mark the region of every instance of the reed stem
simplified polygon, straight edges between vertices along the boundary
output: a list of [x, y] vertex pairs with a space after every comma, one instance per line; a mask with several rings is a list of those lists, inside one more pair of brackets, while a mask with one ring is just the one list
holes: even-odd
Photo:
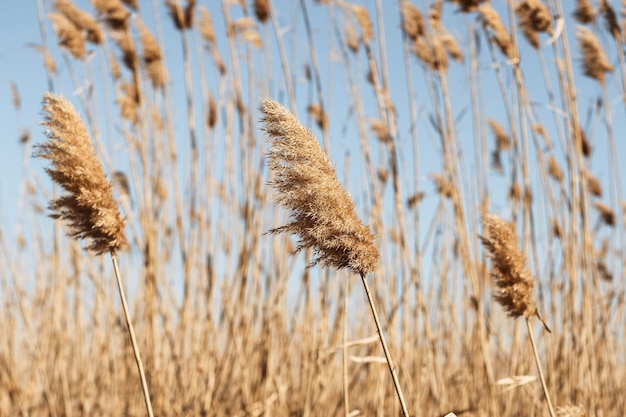
[[529, 317], [525, 317], [525, 320], [527, 327], [532, 348], [538, 371], [544, 394], [548, 407], [551, 417], [556, 417], [556, 416], [549, 394], [540, 362], [531, 326]]
[[125, 318], [130, 337], [134, 355], [137, 366], [140, 376], [143, 394], [146, 405], [147, 412], [150, 417], [154, 417], [147, 382], [145, 375], [144, 369], [135, 335], [134, 329], [131, 320], [123, 287], [120, 276], [116, 254], [111, 251], [111, 257], [113, 264], [116, 279], [124, 313]]
[[364, 273], [361, 273], [360, 275], [368, 300], [378, 333], [385, 356], [393, 381], [396, 392], [401, 405], [402, 411], [404, 417], [409, 417], [409, 413], [399, 381], [396, 369], [393, 363], [386, 340], [384, 335], [370, 290]]

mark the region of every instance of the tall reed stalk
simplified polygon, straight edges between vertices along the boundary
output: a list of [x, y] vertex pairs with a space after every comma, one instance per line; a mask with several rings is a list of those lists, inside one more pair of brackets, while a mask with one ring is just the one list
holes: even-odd
[[91, 142], [87, 128], [70, 103], [62, 97], [47, 93], [42, 101], [45, 118], [43, 124], [46, 128], [47, 142], [36, 146], [34, 157], [51, 161], [52, 167], [45, 168], [51, 179], [65, 191], [64, 195], [50, 202], [51, 217], [63, 221], [67, 226], [69, 236], [75, 240], [88, 240], [88, 249], [99, 255], [108, 252], [111, 256], [124, 314], [141, 382], [146, 408], [149, 416], [154, 417], [146, 379], [119, 271], [116, 254], [128, 246], [124, 231], [124, 223], [113, 197], [113, 189], [105, 174]]
[[318, 264], [339, 270], [345, 268], [360, 276], [364, 287], [385, 356], [401, 406], [403, 415], [408, 417], [409, 413], [399, 381], [366, 278], [367, 273], [375, 271], [379, 258], [379, 252], [374, 243], [374, 237], [368, 228], [359, 219], [354, 210], [354, 203], [348, 194], [343, 190], [330, 161], [311, 132], [305, 129], [289, 111], [275, 101], [264, 99], [261, 105], [263, 127], [269, 140], [268, 162], [273, 175], [271, 182], [276, 191], [275, 201], [290, 211], [291, 223], [270, 230], [272, 234], [286, 233], [298, 235], [299, 239], [295, 253], [305, 249], [313, 249], [314, 257], [309, 266]]

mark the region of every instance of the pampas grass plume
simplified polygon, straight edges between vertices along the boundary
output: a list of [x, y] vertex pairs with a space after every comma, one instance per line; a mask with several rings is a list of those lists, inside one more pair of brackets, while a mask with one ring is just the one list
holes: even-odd
[[270, 143], [268, 153], [269, 165], [274, 177], [271, 183], [277, 192], [275, 199], [278, 204], [290, 210], [291, 220], [288, 224], [271, 230], [270, 233], [293, 233], [300, 237], [296, 250], [311, 249], [316, 253], [311, 265], [318, 264], [339, 269], [347, 268], [356, 273], [363, 274], [374, 271], [379, 259], [379, 252], [374, 243], [374, 237], [368, 228], [359, 219], [354, 210], [354, 203], [339, 182], [334, 168], [313, 134], [302, 126], [288, 110], [273, 100], [265, 99], [261, 103], [262, 121]]
[[34, 156], [38, 158], [49, 160], [53, 166], [45, 169], [53, 181], [63, 188], [66, 193], [59, 198], [51, 201], [49, 207], [52, 212], [51, 217], [61, 219], [67, 222], [69, 227], [69, 236], [76, 239], [85, 239], [89, 241], [87, 248], [98, 254], [108, 252], [115, 253], [128, 245], [124, 232], [124, 223], [113, 197], [112, 185], [106, 177], [102, 166], [97, 157], [89, 136], [87, 128], [71, 104], [62, 97], [47, 93], [42, 101], [45, 118], [43, 124], [46, 128], [47, 142], [36, 146]]

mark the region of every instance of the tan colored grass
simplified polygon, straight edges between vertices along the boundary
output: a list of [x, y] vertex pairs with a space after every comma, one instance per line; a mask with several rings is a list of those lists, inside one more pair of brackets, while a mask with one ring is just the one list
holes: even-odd
[[360, 5], [352, 4], [351, 6], [351, 10], [354, 15], [359, 26], [361, 31], [361, 39], [363, 43], [368, 43], [374, 39], [374, 32], [372, 23], [369, 14], [368, 10], [364, 7]]
[[536, 49], [540, 47], [538, 34], [542, 32], [552, 33], [552, 15], [547, 5], [539, 0], [524, 0], [519, 2], [518, 2], [515, 8], [515, 12], [518, 18], [520, 27], [527, 40]]
[[20, 110], [21, 106], [21, 100], [19, 92], [17, 86], [15, 82], [11, 81], [10, 84], [11, 94], [13, 106], [15, 110]]
[[94, 18], [88, 13], [79, 9], [69, 0], [54, 0], [54, 7], [58, 13], [62, 14], [74, 24], [78, 29], [86, 31], [86, 39], [95, 44], [101, 44], [104, 36], [100, 27]]
[[320, 104], [318, 103], [312, 103], [307, 106], [307, 112], [313, 119], [316, 123], [320, 129], [324, 130], [327, 129], [327, 117]]
[[357, 53], [359, 48], [359, 43], [355, 28], [354, 27], [351, 22], [346, 22], [344, 33], [346, 45], [353, 53]]
[[596, 197], [602, 197], [603, 193], [603, 189], [601, 184], [597, 177], [596, 177], [592, 174], [588, 172], [586, 173], [587, 185], [588, 189], [591, 194], [592, 195]]
[[180, 31], [189, 29], [193, 27], [194, 22], [195, 0], [187, 0], [187, 4], [184, 8], [177, 0], [166, 0], [166, 5], [168, 8], [170, 16], [174, 25], [176, 29]]
[[583, 406], [577, 405], [567, 405], [563, 406], [555, 406], [556, 415], [559, 417], [585, 417], [588, 415]]
[[505, 130], [500, 123], [493, 119], [489, 118], [487, 122], [492, 131], [493, 135], [495, 136], [496, 142], [496, 149], [499, 151], [505, 151], [509, 149], [511, 141], [509, 136]]
[[254, 0], [253, 6], [255, 15], [258, 20], [262, 23], [266, 23], [269, 18], [270, 9], [269, 4], [269, 0]]
[[347, 268], [358, 274], [366, 274], [375, 270], [379, 257], [379, 252], [374, 243], [374, 237], [370, 231], [358, 218], [354, 210], [354, 203], [348, 194], [344, 191], [328, 158], [311, 132], [305, 129], [289, 111], [275, 101], [264, 99], [261, 106], [263, 114], [262, 122], [269, 141], [268, 163], [274, 177], [271, 183], [276, 192], [275, 201], [290, 211], [291, 220], [288, 224], [271, 230], [272, 234], [287, 233], [298, 235], [299, 239], [296, 252], [306, 249], [312, 249], [315, 255], [310, 265], [320, 264], [338, 269]]
[[127, 247], [127, 243], [124, 231], [124, 222], [114, 200], [112, 187], [95, 153], [87, 128], [71, 104], [62, 97], [46, 93], [43, 100], [45, 119], [43, 123], [46, 128], [47, 142], [36, 146], [35, 157], [51, 161], [52, 167], [45, 169], [53, 181], [63, 188], [65, 194], [50, 202], [51, 217], [60, 219], [67, 223], [70, 237], [89, 241], [87, 248], [98, 254], [109, 252], [114, 253]]
[[588, 29], [584, 27], [579, 27], [576, 34], [583, 57], [583, 71], [585, 75], [598, 81], [599, 83], [604, 84], [606, 73], [613, 72], [614, 68], [609, 62], [608, 58], [600, 43], [594, 34]]
[[577, 0], [576, 7], [573, 14], [576, 20], [580, 23], [586, 24], [591, 23], [595, 20], [596, 12], [590, 0]]
[[448, 55], [457, 63], [462, 63], [464, 60], [464, 55], [462, 50], [455, 38], [449, 33], [448, 33], [441, 36], [440, 38], [443, 46]]
[[537, 314], [537, 309], [534, 299], [534, 292], [535, 279], [525, 266], [526, 259], [519, 249], [517, 235], [512, 226], [494, 214], [488, 214], [483, 217], [484, 236], [479, 236], [481, 241], [493, 263], [492, 275], [499, 290], [495, 297], [497, 301], [511, 317], [530, 317]]
[[547, 161], [548, 169], [548, 174], [555, 180], [560, 183], [562, 183], [564, 179], [564, 174], [558, 163], [554, 157], [550, 156]]
[[214, 44], [216, 40], [213, 23], [210, 12], [204, 6], [200, 6], [200, 15], [199, 28], [202, 38], [210, 45]]
[[120, 0], [92, 0], [91, 2], [93, 6], [100, 14], [106, 23], [112, 30], [119, 31], [127, 29], [128, 27], [130, 17], [130, 13], [124, 6]]
[[609, 1], [605, 0], [599, 0], [599, 13], [603, 15], [606, 29], [616, 41], [621, 40], [621, 30], [616, 13]]
[[207, 113], [206, 122], [208, 127], [210, 128], [214, 128], [217, 122], [217, 118], [218, 116], [216, 103], [212, 93], [209, 97], [207, 108]]
[[616, 223], [616, 219], [615, 212], [607, 205], [601, 202], [595, 202], [594, 205], [595, 208], [598, 212], [603, 222], [610, 227], [614, 227]]
[[56, 12], [52, 12], [47, 15], [52, 24], [53, 29], [58, 39], [59, 46], [60, 46], [68, 50], [75, 58], [80, 59], [84, 58], [86, 51], [84, 38], [79, 28], [74, 25], [65, 15]]
[[498, 46], [502, 53], [506, 55], [510, 59], [514, 59], [516, 56], [516, 49], [508, 32], [496, 10], [492, 7], [490, 3], [485, 3], [480, 6], [478, 10], [483, 22], [483, 25], [491, 30], [492, 37], [491, 40]]
[[425, 34], [425, 23], [423, 15], [417, 7], [407, 0], [401, 2], [401, 11], [403, 20], [402, 25], [403, 30], [407, 37], [413, 41], [417, 38]]
[[152, 34], [148, 28], [138, 19], [137, 25], [140, 35], [140, 42], [142, 46], [143, 57], [142, 57], [148, 77], [155, 88], [161, 88], [165, 86], [167, 79], [166, 69], [162, 61], [162, 54], [161, 49], [157, 42], [156, 38]]
[[458, 11], [460, 12], [467, 13], [476, 12], [481, 4], [486, 0], [449, 0], [450, 3], [455, 4], [459, 6]]

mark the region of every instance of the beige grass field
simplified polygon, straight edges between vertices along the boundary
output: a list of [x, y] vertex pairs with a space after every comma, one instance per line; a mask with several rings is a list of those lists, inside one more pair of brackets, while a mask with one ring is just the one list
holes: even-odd
[[[23, 134], [18, 225], [0, 224], [0, 417], [7, 416], [353, 416], [418, 416], [503, 416], [620, 417], [626, 415], [625, 216], [621, 160], [625, 160], [626, 100], [626, 2], [599, 0], [393, 0], [203, 1], [37, 0], [40, 32], [32, 35], [50, 94], [41, 93], [40, 125]], [[19, 119], [22, 85], [12, 84], [14, 110]]]

